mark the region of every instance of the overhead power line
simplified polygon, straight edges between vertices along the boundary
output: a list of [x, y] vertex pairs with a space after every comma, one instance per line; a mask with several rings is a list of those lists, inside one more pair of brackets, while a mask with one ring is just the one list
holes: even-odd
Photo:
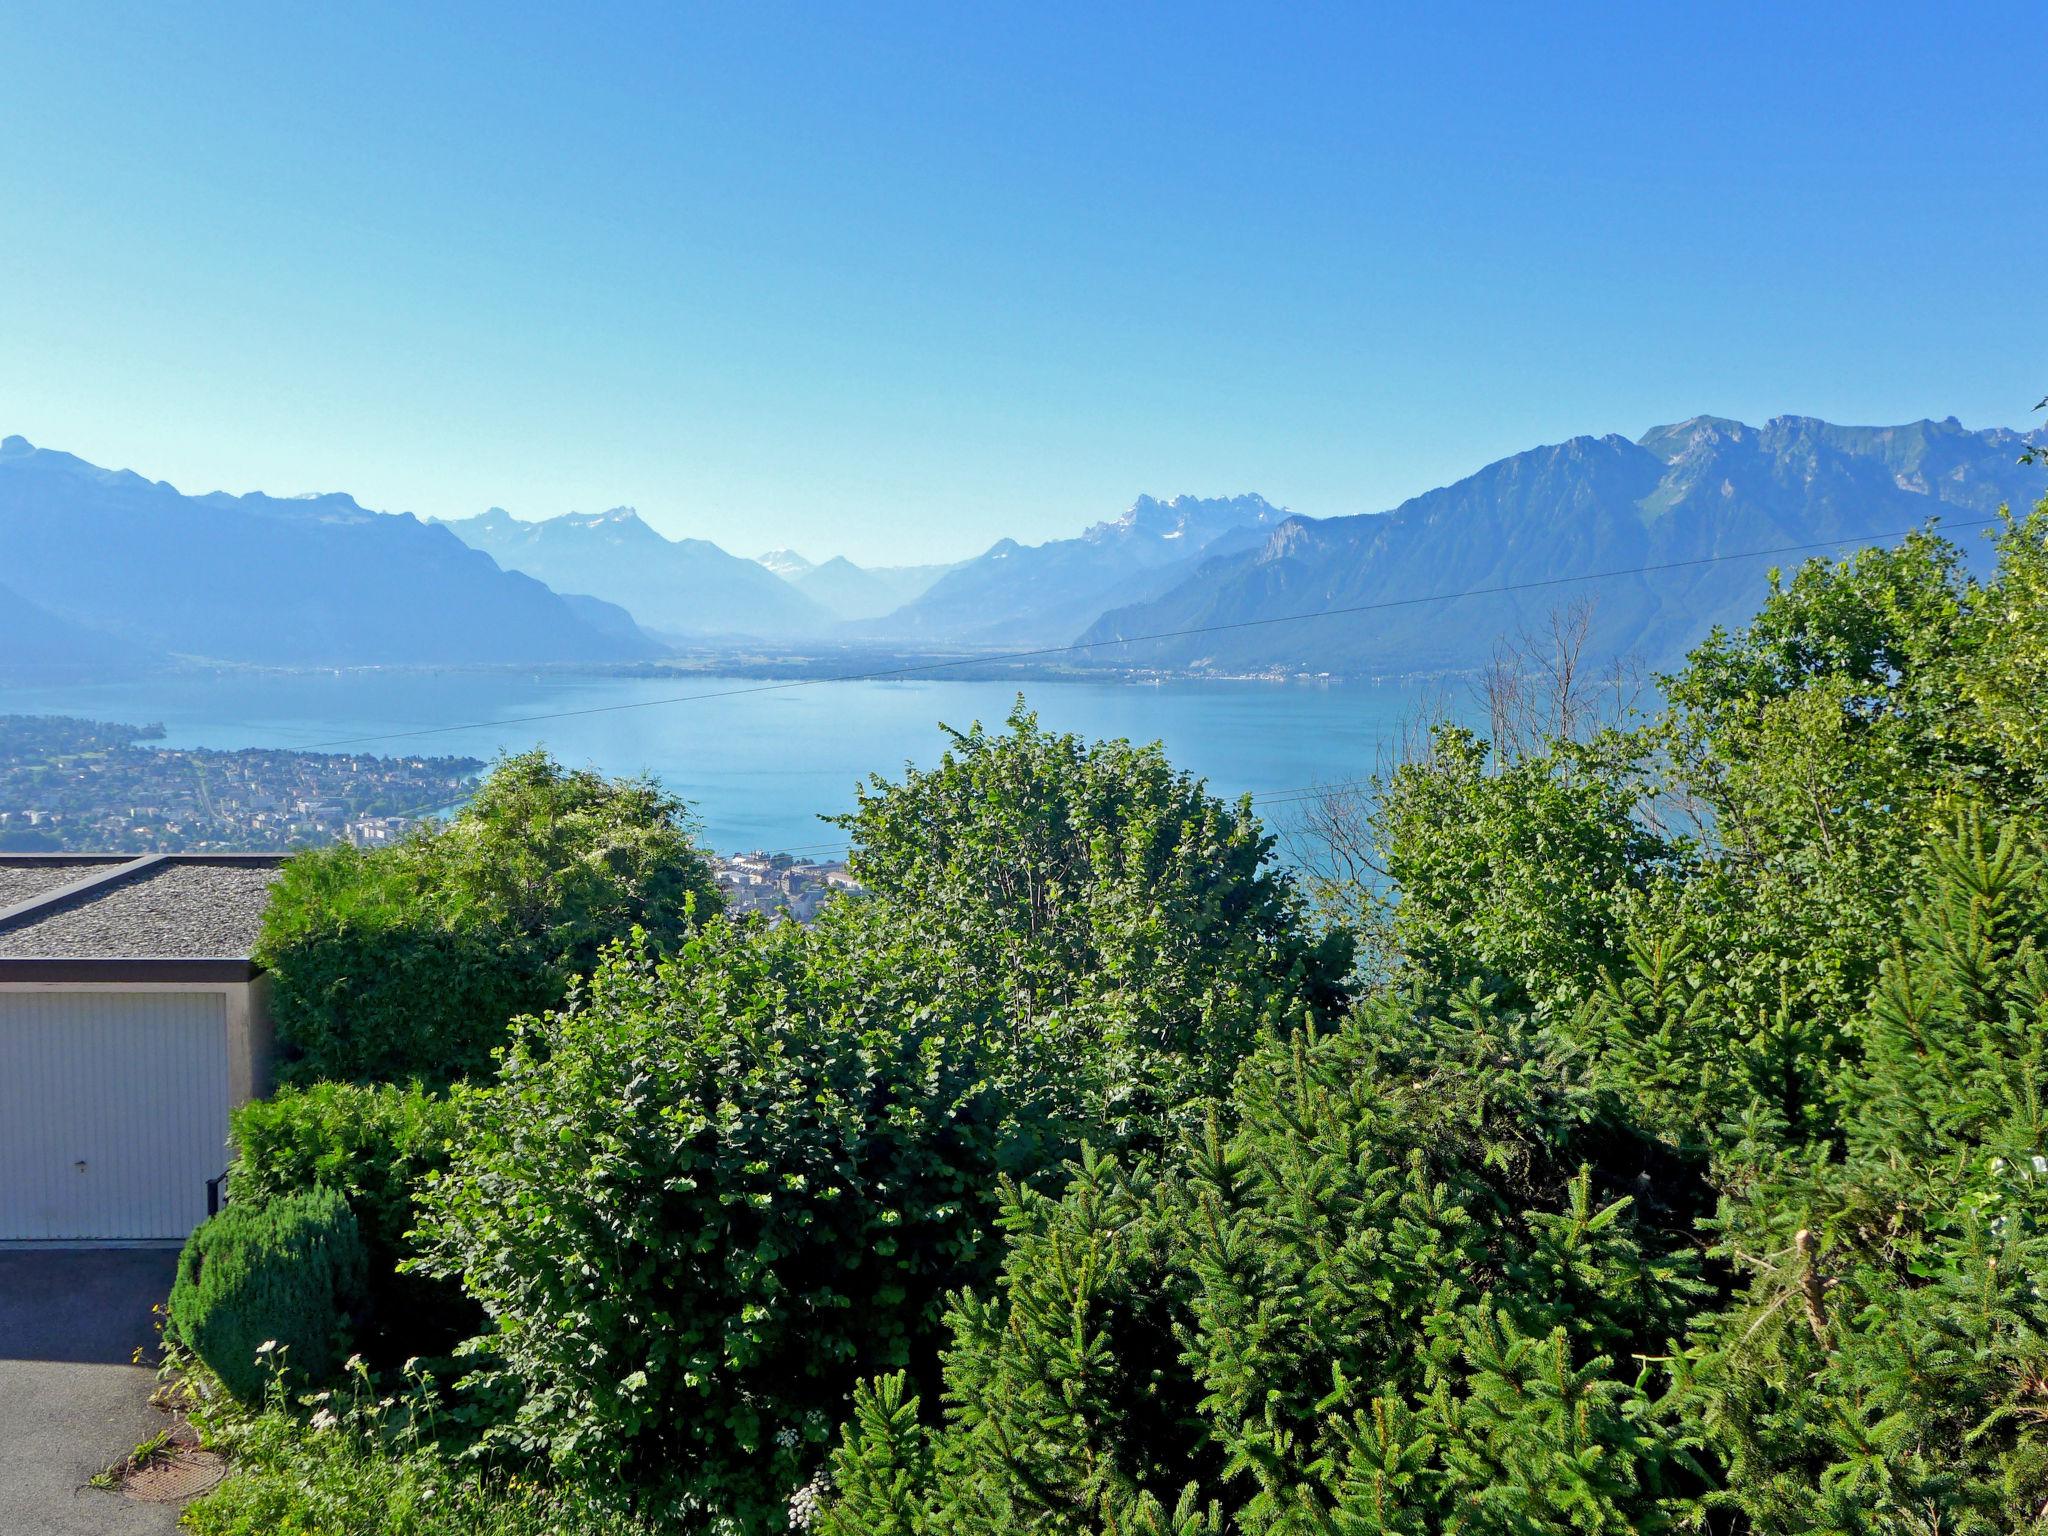
[[[1888, 542], [1919, 530], [1912, 528], [1506, 584], [1393, 599], [1012, 652], [959, 657], [818, 677], [786, 680], [688, 694], [394, 732], [338, 738], [304, 744], [300, 750], [319, 750], [521, 725], [836, 684], [882, 680], [947, 670], [1033, 660], [1099, 649], [1396, 609], [1467, 598], [1499, 595], [1753, 559]], [[1986, 526], [2001, 521], [1996, 516], [1945, 524], [1950, 530]]]

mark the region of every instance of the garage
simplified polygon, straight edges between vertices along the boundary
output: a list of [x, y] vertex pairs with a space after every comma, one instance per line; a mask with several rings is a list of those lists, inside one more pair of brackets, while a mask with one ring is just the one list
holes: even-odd
[[86, 858], [0, 855], [0, 1242], [12, 1245], [179, 1242], [208, 1214], [227, 1160], [230, 1111], [268, 1086], [269, 1036], [261, 971], [250, 958], [277, 857], [214, 855]]

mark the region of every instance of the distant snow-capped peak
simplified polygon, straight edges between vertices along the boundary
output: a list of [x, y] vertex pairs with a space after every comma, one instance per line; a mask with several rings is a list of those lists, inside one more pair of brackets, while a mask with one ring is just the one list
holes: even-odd
[[754, 557], [756, 562], [777, 575], [786, 579], [799, 576], [813, 569], [813, 562], [792, 549], [781, 548], [768, 551]]

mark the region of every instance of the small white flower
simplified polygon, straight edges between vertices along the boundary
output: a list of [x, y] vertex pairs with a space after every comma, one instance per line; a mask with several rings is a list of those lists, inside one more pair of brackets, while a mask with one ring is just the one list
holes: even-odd
[[313, 1414], [309, 1422], [312, 1429], [317, 1432], [323, 1432], [335, 1428], [339, 1421], [335, 1415], [328, 1409], [322, 1408]]
[[788, 1524], [794, 1530], [808, 1530], [834, 1487], [829, 1467], [823, 1467], [804, 1485], [793, 1491], [788, 1500], [787, 1511]]
[[275, 1339], [268, 1339], [258, 1346], [255, 1353], [259, 1358], [274, 1352], [280, 1347]]
[[2034, 1172], [2038, 1175], [2048, 1175], [2048, 1158], [2037, 1154], [2032, 1157], [2031, 1161]]

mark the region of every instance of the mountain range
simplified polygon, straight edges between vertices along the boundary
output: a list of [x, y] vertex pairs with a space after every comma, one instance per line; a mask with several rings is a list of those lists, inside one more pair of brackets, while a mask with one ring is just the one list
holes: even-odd
[[839, 620], [854, 621], [878, 618], [915, 600], [956, 566], [941, 564], [862, 568], [840, 555], [815, 564], [793, 550], [779, 549], [756, 556], [757, 563], [793, 585]]
[[1028, 546], [1006, 538], [946, 573], [916, 600], [864, 626], [864, 633], [887, 640], [998, 645], [1053, 645], [1072, 639], [1106, 610], [1143, 602], [1169, 591], [1210, 558], [1257, 546], [1288, 515], [1254, 493], [1228, 498], [1175, 497], [1165, 502], [1142, 495], [1116, 520], [1097, 523], [1077, 537]]
[[527, 576], [506, 571], [447, 531], [413, 517], [370, 512], [343, 493], [289, 498], [218, 493], [190, 496], [129, 471], [109, 471], [13, 435], [0, 442], [0, 624], [6, 643], [0, 661], [14, 667], [144, 664], [177, 658], [293, 666], [624, 660], [660, 653], [626, 613], [592, 599], [572, 600]]
[[491, 556], [503, 568], [523, 572], [557, 589], [591, 594], [625, 607], [641, 625], [660, 634], [689, 639], [812, 636], [832, 628], [834, 614], [759, 563], [732, 555], [711, 541], [689, 538], [671, 540], [655, 530], [630, 506], [594, 514], [571, 513], [537, 521], [519, 521], [501, 508], [442, 524], [466, 545]]
[[787, 549], [742, 559], [703, 539], [664, 537], [630, 508], [522, 522], [500, 509], [443, 523], [367, 510], [349, 496], [184, 495], [171, 486], [7, 437], [0, 445], [0, 667], [126, 669], [182, 659], [292, 666], [632, 662], [666, 655], [669, 643], [1010, 650], [1082, 644], [1074, 664], [1220, 675], [1399, 675], [1481, 666], [1500, 639], [1581, 593], [1594, 600], [1590, 652], [1667, 663], [1714, 624], [1740, 623], [1760, 601], [1768, 566], [1891, 538], [1934, 517], [1957, 522], [2032, 505], [2048, 487], [2048, 469], [2015, 462], [2048, 434], [1966, 429], [1954, 419], [1868, 429], [1785, 415], [1758, 427], [1705, 415], [1631, 438], [1586, 436], [1516, 454], [1383, 513], [1317, 518], [1291, 514], [1260, 496], [1139, 498], [1119, 517], [1035, 546], [1004, 539], [959, 564], [863, 568], [839, 556], [816, 564]]
[[[1653, 429], [1639, 439], [1582, 437], [1517, 454], [1382, 514], [1284, 521], [1256, 546], [1212, 557], [1170, 590], [1106, 612], [1079, 634], [1097, 663], [1215, 673], [1326, 672], [1355, 676], [1470, 668], [1484, 663], [1498, 641], [1582, 592], [1593, 600], [1589, 653], [1668, 663], [1715, 625], [1741, 623], [1760, 603], [1771, 558], [1719, 558], [1796, 545], [1885, 542], [1930, 518], [1990, 517], [2003, 505], [2030, 508], [2048, 488], [2048, 468], [2017, 464], [2022, 449], [2048, 435], [1964, 429], [1954, 418], [1887, 428], [1845, 427], [1784, 415], [1759, 428], [1711, 416]], [[1512, 585], [1523, 591], [1416, 604], [1419, 596]], [[1293, 623], [1287, 615], [1363, 606], [1372, 610]], [[1195, 629], [1211, 632], [1132, 644], [1098, 643]], [[1984, 548], [1979, 534], [1963, 529], [1954, 536], [1968, 550]], [[1585, 584], [1569, 578], [1616, 571], [1637, 572]], [[1805, 555], [1787, 552], [1774, 563], [1795, 566]]]

